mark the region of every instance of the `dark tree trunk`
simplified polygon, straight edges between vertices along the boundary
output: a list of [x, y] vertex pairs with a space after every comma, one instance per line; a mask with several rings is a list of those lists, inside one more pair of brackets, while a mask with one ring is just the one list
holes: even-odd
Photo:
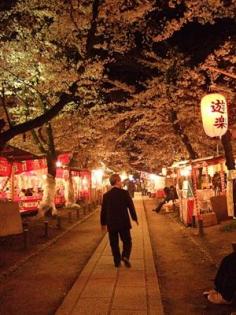
[[55, 206], [55, 201], [54, 203], [56, 192], [56, 168], [57, 154], [55, 148], [53, 135], [53, 131], [50, 122], [46, 125], [47, 136], [48, 138], [47, 145], [48, 147], [46, 151], [46, 156], [48, 172], [47, 177], [45, 182], [44, 191], [42, 202], [40, 206], [40, 212], [41, 214], [50, 213], [50, 211], [52, 215], [57, 215], [57, 210]]
[[[231, 134], [229, 130], [227, 130], [227, 132], [222, 137], [221, 141], [224, 149], [226, 162], [226, 165], [229, 171], [231, 170], [235, 170], [235, 162], [233, 154], [232, 146], [231, 141]], [[235, 207], [236, 201], [236, 181], [234, 178], [232, 181], [232, 190], [228, 188], [231, 187], [231, 183], [229, 182], [228, 181], [228, 186], [230, 183], [230, 185], [227, 189], [227, 199], [228, 209], [228, 213], [233, 214], [233, 216], [236, 216], [236, 211]], [[232, 203], [231, 201], [232, 199]]]
[[229, 130], [222, 136], [222, 137], [221, 141], [224, 149], [226, 162], [226, 167], [227, 165], [228, 170], [234, 170], [235, 168], [235, 163], [232, 149], [231, 138], [231, 134]]
[[47, 162], [48, 174], [49, 174], [53, 177], [55, 178], [56, 176], [56, 166], [57, 156], [53, 154], [50, 153], [52, 152], [47, 152], [47, 154], [46, 158]]
[[179, 135], [182, 142], [186, 148], [189, 154], [189, 158], [191, 159], [195, 159], [198, 158], [198, 154], [197, 153], [193, 148], [187, 135], [185, 134], [183, 129], [178, 120], [176, 110], [175, 112], [173, 108], [170, 113], [170, 119], [174, 130], [177, 135]]

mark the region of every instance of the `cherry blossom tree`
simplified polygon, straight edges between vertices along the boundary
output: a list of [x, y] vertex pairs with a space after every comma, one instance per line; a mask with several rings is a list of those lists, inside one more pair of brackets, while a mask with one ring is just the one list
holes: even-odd
[[[235, 1], [206, 0], [199, 2], [192, 0], [185, 1], [119, 0], [115, 2], [110, 0], [58, 1], [51, 3], [45, 0], [22, 0], [3, 5], [2, 16], [2, 50], [0, 68], [2, 72], [1, 78], [14, 86], [16, 76], [33, 85], [47, 100], [49, 104], [55, 104], [59, 94], [68, 90], [68, 85], [77, 82], [77, 100], [69, 104], [51, 124], [56, 138], [55, 150], [59, 151], [63, 143], [64, 150], [78, 148], [84, 152], [84, 163], [94, 160], [94, 152], [111, 166], [123, 165], [114, 156], [122, 157], [125, 166], [138, 170], [159, 171], [162, 165], [171, 163], [175, 159], [199, 157], [214, 154], [219, 141], [207, 139], [202, 128], [199, 107], [201, 97], [210, 91], [217, 90], [227, 95], [231, 112], [234, 113], [235, 81], [231, 78], [210, 69], [215, 68], [235, 74]], [[71, 133], [67, 136], [65, 130], [69, 122]], [[25, 89], [18, 83], [17, 94]], [[235, 123], [235, 114], [231, 114], [231, 124]], [[42, 111], [34, 102], [33, 108]]]

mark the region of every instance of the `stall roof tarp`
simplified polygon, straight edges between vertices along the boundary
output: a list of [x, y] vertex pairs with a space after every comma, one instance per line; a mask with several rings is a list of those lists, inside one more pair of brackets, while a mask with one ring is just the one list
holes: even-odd
[[41, 157], [24, 150], [14, 147], [10, 145], [6, 145], [0, 153], [0, 157], [1, 156], [5, 158], [10, 162], [27, 160], [31, 160], [43, 158]]
[[225, 158], [224, 157], [220, 155], [221, 156], [215, 156], [217, 157], [212, 156], [203, 158], [196, 159], [191, 161], [192, 166], [195, 167], [200, 167], [218, 164], [219, 163], [223, 163], [225, 162]]
[[191, 165], [194, 167], [201, 167], [218, 164], [219, 163], [224, 163], [225, 161], [225, 160], [224, 156], [220, 155], [221, 156], [212, 156], [200, 158], [193, 160], [187, 160], [176, 162], [174, 162], [170, 168], [183, 168], [189, 165]]

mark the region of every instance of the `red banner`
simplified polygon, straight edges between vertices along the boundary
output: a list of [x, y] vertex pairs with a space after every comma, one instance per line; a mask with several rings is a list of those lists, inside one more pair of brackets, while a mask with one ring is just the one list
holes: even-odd
[[10, 176], [11, 172], [11, 164], [7, 161], [8, 160], [2, 157], [0, 157], [0, 176]]
[[45, 159], [40, 159], [36, 160], [28, 160], [20, 162], [15, 162], [13, 163], [14, 171], [15, 174], [19, 174], [25, 172], [33, 171], [42, 169], [47, 168], [47, 164]]
[[69, 163], [71, 159], [71, 155], [72, 157], [71, 153], [63, 153], [65, 154], [60, 154], [57, 159], [57, 161], [61, 162], [63, 165], [69, 164]]
[[56, 170], [56, 178], [60, 178], [67, 179], [69, 175], [68, 169], [58, 168]]

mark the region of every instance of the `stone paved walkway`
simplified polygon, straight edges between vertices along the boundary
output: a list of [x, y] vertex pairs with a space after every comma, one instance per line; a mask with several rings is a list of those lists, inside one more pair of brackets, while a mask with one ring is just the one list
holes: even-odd
[[138, 315], [163, 315], [163, 309], [160, 296], [160, 292], [154, 264], [149, 234], [142, 200], [135, 200], [135, 204], [139, 220], [139, 226], [133, 223], [132, 233], [133, 245], [131, 257], [132, 268], [127, 268], [123, 265], [118, 269], [114, 267], [107, 236], [106, 235], [94, 253], [57, 311], [55, 315]]

